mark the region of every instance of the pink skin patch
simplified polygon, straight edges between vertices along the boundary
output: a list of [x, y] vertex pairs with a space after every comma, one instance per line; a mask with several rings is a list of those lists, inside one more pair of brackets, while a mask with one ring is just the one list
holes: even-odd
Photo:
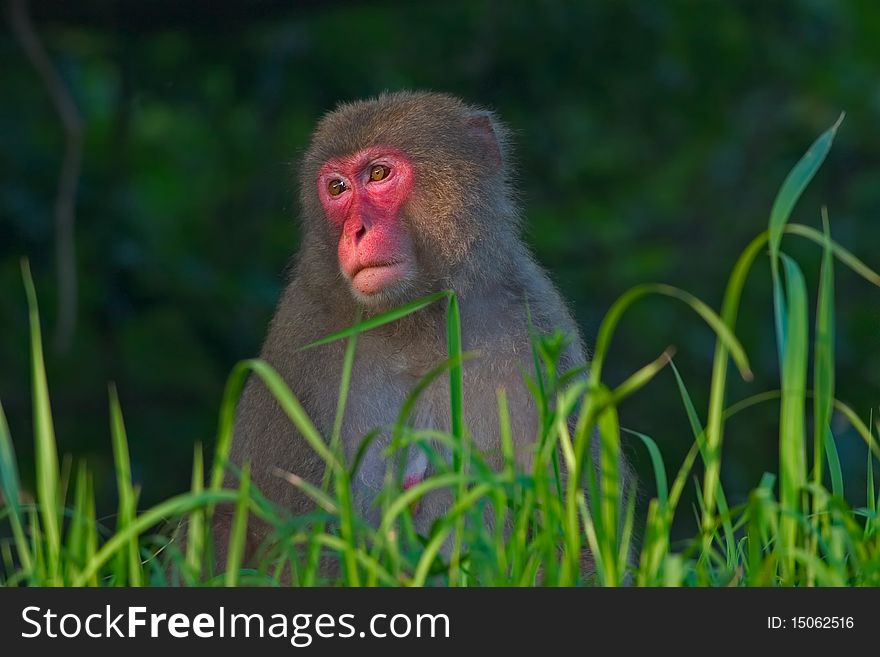
[[[411, 240], [402, 226], [399, 218], [401, 207], [410, 193], [413, 183], [413, 168], [410, 160], [402, 151], [390, 146], [375, 146], [346, 157], [329, 160], [320, 169], [317, 181], [318, 193], [329, 222], [340, 231], [337, 253], [340, 267], [355, 292], [365, 297], [373, 296], [406, 279], [413, 267]], [[370, 170], [378, 164], [388, 170], [387, 177], [377, 181], [370, 178]], [[335, 180], [337, 190], [341, 185], [342, 191], [335, 196], [330, 194], [330, 186]]]
[[[427, 457], [423, 452], [419, 451], [410, 455], [404, 475], [403, 487], [404, 491], [408, 490], [423, 481], [427, 473], [428, 465]], [[419, 509], [421, 500], [418, 500], [410, 506], [410, 510], [413, 515], [417, 514]]]
[[[425, 476], [421, 475], [409, 475], [404, 478], [403, 486], [404, 490], [407, 490], [421, 482]], [[417, 500], [410, 505], [410, 511], [412, 515], [417, 514], [420, 506], [421, 500]]]
[[405, 491], [421, 482], [423, 479], [423, 475], [410, 475], [405, 478], [403, 485]]

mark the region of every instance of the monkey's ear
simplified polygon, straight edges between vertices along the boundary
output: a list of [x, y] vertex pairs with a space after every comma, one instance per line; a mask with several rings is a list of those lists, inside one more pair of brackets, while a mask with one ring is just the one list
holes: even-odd
[[470, 134], [477, 140], [481, 151], [487, 163], [496, 168], [500, 168], [502, 164], [502, 155], [500, 143], [493, 122], [491, 113], [483, 111], [474, 111], [467, 117], [467, 124]]

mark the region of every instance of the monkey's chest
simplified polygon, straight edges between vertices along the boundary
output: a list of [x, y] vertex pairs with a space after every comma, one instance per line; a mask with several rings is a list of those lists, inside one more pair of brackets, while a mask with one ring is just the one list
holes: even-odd
[[403, 423], [413, 427], [443, 430], [448, 426], [449, 393], [448, 373], [420, 365], [414, 366], [401, 358], [390, 358], [371, 363], [361, 363], [353, 370], [346, 415], [359, 419], [360, 429], [366, 432], [379, 428], [392, 428], [395, 424]]

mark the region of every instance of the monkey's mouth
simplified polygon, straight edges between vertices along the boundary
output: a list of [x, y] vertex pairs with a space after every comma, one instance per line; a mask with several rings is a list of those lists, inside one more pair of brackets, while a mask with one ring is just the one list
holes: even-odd
[[381, 262], [358, 265], [351, 277], [351, 282], [355, 290], [364, 295], [371, 296], [379, 293], [403, 279], [407, 272], [408, 267], [406, 261], [392, 261], [390, 262]]

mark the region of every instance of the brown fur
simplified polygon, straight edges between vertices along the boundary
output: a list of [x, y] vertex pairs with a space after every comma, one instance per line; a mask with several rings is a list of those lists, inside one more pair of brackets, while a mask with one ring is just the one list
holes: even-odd
[[[519, 460], [527, 467], [537, 429], [537, 410], [521, 373], [533, 371], [527, 323], [526, 302], [537, 330], [561, 329], [573, 337], [564, 362], [566, 369], [586, 364], [586, 351], [570, 313], [543, 269], [537, 264], [520, 238], [520, 219], [513, 192], [506, 131], [491, 113], [444, 94], [399, 92], [341, 106], [320, 121], [299, 169], [302, 228], [301, 245], [260, 356], [278, 370], [324, 436], [329, 436], [335, 412], [344, 351], [343, 341], [301, 352], [299, 347], [353, 323], [358, 303], [340, 272], [336, 256], [336, 237], [326, 219], [314, 186], [319, 167], [329, 158], [347, 155], [377, 143], [398, 147], [412, 159], [416, 184], [401, 217], [415, 244], [418, 276], [405, 293], [364, 311], [368, 314], [447, 287], [456, 291], [461, 305], [463, 347], [481, 354], [463, 366], [466, 424], [475, 442], [495, 465], [500, 461], [496, 393], [501, 385], [507, 390]], [[347, 457], [351, 459], [364, 435], [374, 428], [391, 425], [407, 393], [424, 374], [447, 357], [443, 303], [359, 337], [342, 434]], [[306, 498], [272, 472], [277, 467], [318, 484], [324, 464], [295, 430], [263, 384], [253, 375], [246, 386], [238, 411], [232, 458], [235, 463], [251, 461], [254, 484], [270, 499], [298, 514], [312, 507]], [[422, 396], [411, 419], [417, 428], [448, 429], [449, 408], [448, 386], [442, 376]], [[375, 520], [370, 503], [385, 473], [380, 440], [368, 453], [353, 487], [362, 512]], [[448, 507], [449, 495], [439, 491], [424, 499], [415, 521], [423, 530]]]

